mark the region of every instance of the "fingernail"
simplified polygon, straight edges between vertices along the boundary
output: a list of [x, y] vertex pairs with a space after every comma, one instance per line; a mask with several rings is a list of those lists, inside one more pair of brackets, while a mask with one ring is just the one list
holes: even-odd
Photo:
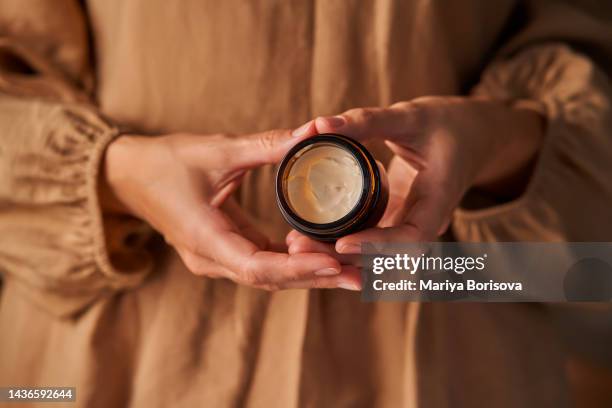
[[340, 273], [341, 272], [337, 269], [333, 268], [323, 268], [325, 269], [318, 270], [313, 273], [317, 276], [327, 276], [336, 275]]
[[361, 288], [357, 285], [353, 283], [338, 283], [337, 285], [338, 287], [346, 290], [355, 291], [359, 291], [360, 289]]
[[309, 121], [293, 131], [292, 134], [293, 137], [297, 138], [301, 137], [305, 135], [309, 129], [312, 123], [312, 121]]
[[343, 126], [346, 122], [345, 118], [341, 116], [334, 116], [330, 117], [318, 118], [323, 121], [324, 121], [325, 124], [330, 127], [337, 128]]
[[346, 244], [340, 246], [338, 252], [344, 254], [356, 254], [361, 253], [361, 245], [355, 244]]

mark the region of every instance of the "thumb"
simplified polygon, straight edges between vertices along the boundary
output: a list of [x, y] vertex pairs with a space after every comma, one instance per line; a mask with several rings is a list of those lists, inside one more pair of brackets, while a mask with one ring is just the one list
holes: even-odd
[[447, 197], [435, 187], [441, 184], [432, 178], [427, 170], [425, 170], [417, 174], [412, 184], [404, 206], [403, 222], [404, 224], [413, 226], [417, 233], [416, 236], [420, 241], [428, 241], [435, 240], [438, 236], [442, 234], [448, 225], [452, 211], [449, 205]]

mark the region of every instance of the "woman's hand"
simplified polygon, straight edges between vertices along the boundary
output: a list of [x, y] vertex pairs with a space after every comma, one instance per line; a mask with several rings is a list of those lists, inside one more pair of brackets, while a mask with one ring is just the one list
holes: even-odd
[[[338, 116], [322, 117], [307, 123], [293, 133], [299, 137], [320, 133], [340, 133], [362, 141], [382, 138], [395, 154], [389, 169], [390, 201], [386, 212], [378, 227], [356, 233], [338, 240], [335, 246], [337, 252], [343, 254], [359, 253], [362, 241], [381, 242], [398, 242], [431, 241], [444, 232], [448, 226], [453, 212], [468, 189], [476, 186], [506, 192], [514, 185], [518, 175], [525, 173], [538, 152], [543, 136], [543, 126], [541, 116], [533, 110], [514, 108], [501, 103], [470, 98], [454, 97], [425, 97], [408, 102], [397, 103], [388, 108], [374, 108], [352, 109]], [[288, 238], [291, 253], [310, 251], [321, 246], [293, 233]]]
[[102, 187], [117, 205], [127, 212], [146, 221], [162, 234], [168, 243], [174, 246], [186, 265], [194, 274], [228, 278], [239, 283], [266, 289], [323, 287], [337, 287], [356, 279], [355, 273], [348, 270], [341, 274], [340, 265], [332, 256], [319, 253], [303, 253], [291, 255], [274, 251], [274, 246], [250, 224], [246, 216], [230, 196], [247, 170], [254, 167], [279, 161], [287, 150], [300, 140], [286, 131], [279, 130], [244, 136], [174, 134], [160, 137], [148, 137], [129, 135], [120, 137], [107, 148]]

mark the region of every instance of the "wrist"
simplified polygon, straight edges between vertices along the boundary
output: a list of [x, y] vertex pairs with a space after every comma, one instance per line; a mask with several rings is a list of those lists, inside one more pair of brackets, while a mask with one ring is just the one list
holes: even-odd
[[106, 213], [134, 215], [125, 202], [125, 192], [121, 191], [121, 186], [126, 182], [126, 177], [129, 173], [130, 154], [129, 154], [132, 136], [128, 135], [120, 135], [109, 144], [106, 149], [99, 177], [98, 190], [102, 211]]

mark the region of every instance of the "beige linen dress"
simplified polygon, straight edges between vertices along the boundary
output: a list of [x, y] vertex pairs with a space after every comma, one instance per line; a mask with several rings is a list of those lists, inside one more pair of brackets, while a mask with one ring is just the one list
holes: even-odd
[[[610, 403], [611, 313], [607, 305], [586, 307], [527, 304], [361, 303], [359, 294], [340, 290], [298, 290], [270, 293], [189, 274], [174, 252], [160, 240], [148, 241], [149, 229], [137, 220], [101, 215], [96, 182], [105, 147], [123, 128], [151, 134], [179, 131], [241, 133], [296, 126], [317, 115], [332, 114], [359, 106], [382, 106], [423, 95], [476, 94], [500, 100], [529, 99], [547, 118], [547, 137], [526, 193], [516, 201], [456, 212], [450, 231], [457, 240], [527, 240], [612, 241], [612, 92], [608, 75], [612, 66], [612, 29], [608, 2], [491, 1], [393, 0], [246, 1], [230, 0], [88, 0], [84, 1], [0, 0], [0, 269], [3, 279], [0, 301], [0, 386], [76, 386], [78, 407], [525, 407], [560, 407], [576, 402]], [[240, 201], [262, 228], [277, 238], [288, 232], [274, 204], [272, 167], [250, 173], [240, 192]], [[374, 145], [380, 159], [390, 154]]]

